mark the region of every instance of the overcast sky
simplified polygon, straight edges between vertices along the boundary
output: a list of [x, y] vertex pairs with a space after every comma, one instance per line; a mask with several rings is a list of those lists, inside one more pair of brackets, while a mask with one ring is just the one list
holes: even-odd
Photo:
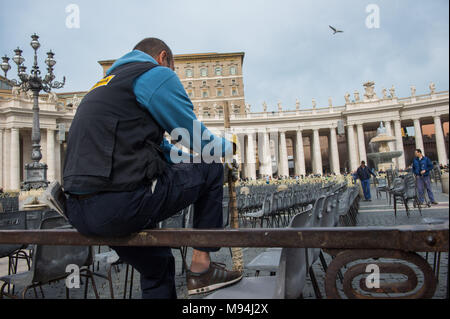
[[[102, 70], [96, 61], [104, 59], [115, 59], [126, 53], [141, 39], [149, 36], [162, 38], [176, 54], [215, 52], [246, 52], [243, 67], [246, 102], [251, 104], [253, 112], [261, 110], [263, 101], [267, 102], [269, 109], [275, 109], [279, 100], [285, 108], [295, 108], [295, 101], [298, 97], [303, 108], [310, 108], [312, 98], [316, 99], [319, 107], [326, 107], [330, 96], [335, 105], [343, 105], [345, 92], [353, 93], [356, 89], [363, 93], [362, 83], [372, 79], [376, 84], [376, 92], [380, 96], [383, 87], [389, 88], [394, 84], [398, 97], [409, 96], [411, 85], [416, 85], [418, 94], [428, 93], [430, 80], [435, 82], [437, 91], [449, 90], [449, 0], [387, 0], [383, 1], [343, 0], [229, 0], [225, 1], [207, 0], [171, 0], [163, 1], [113, 0], [61, 1], [41, 0], [27, 1], [2, 1], [0, 16], [0, 54], [12, 56], [12, 50], [17, 46], [23, 48], [28, 68], [31, 60], [30, 35], [35, 32], [39, 35], [42, 46], [40, 57], [42, 62], [48, 49], [55, 51], [57, 79], [67, 76], [66, 87], [58, 92], [87, 90], [102, 76]], [[66, 21], [70, 13], [65, 13], [68, 4], [76, 4], [80, 11], [80, 28], [67, 28]], [[369, 15], [365, 10], [370, 3], [379, 6], [379, 28], [367, 28], [366, 20]], [[333, 35], [329, 24], [345, 32]]]

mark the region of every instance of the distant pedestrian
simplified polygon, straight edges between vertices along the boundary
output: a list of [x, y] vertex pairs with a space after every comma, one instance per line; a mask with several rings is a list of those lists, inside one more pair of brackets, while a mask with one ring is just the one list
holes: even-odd
[[429, 199], [433, 205], [439, 204], [435, 201], [431, 186], [430, 172], [433, 170], [433, 165], [430, 159], [422, 154], [422, 152], [420, 149], [416, 149], [415, 153], [415, 157], [413, 161], [413, 171], [416, 178], [416, 182], [419, 202], [422, 204], [424, 203], [424, 192], [426, 187]]
[[369, 167], [365, 165], [365, 161], [361, 161], [361, 165], [358, 169], [356, 173], [357, 178], [361, 179], [361, 183], [363, 190], [364, 196], [366, 201], [371, 201], [370, 184], [370, 180], [371, 176], [370, 175], [376, 176], [369, 168]]

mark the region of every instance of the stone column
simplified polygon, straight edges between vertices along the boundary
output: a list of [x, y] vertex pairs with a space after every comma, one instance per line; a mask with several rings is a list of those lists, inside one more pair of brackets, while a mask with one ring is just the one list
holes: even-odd
[[9, 188], [13, 190], [20, 190], [20, 146], [19, 129], [15, 128], [11, 128], [11, 137], [10, 170], [11, 168]]
[[358, 138], [359, 154], [359, 158], [360, 162], [363, 161], [365, 161], [367, 166], [367, 160], [365, 142], [363, 125], [361, 124], [357, 124], [357, 134]]
[[423, 155], [425, 155], [424, 145], [423, 142], [422, 131], [420, 121], [419, 119], [414, 119], [415, 138], [415, 141], [416, 149], [421, 149]]
[[255, 158], [254, 145], [254, 133], [252, 132], [248, 132], [247, 135], [246, 156], [247, 161], [246, 166], [247, 164], [246, 171], [246, 177], [250, 178], [254, 180], [256, 179], [256, 168], [255, 164], [256, 162]]
[[446, 151], [445, 143], [445, 139], [443, 134], [443, 130], [441, 120], [439, 116], [435, 116], [434, 118], [435, 130], [435, 135], [436, 145], [438, 157], [439, 164], [446, 165], [448, 161]]
[[286, 141], [285, 132], [284, 130], [281, 130], [279, 134], [279, 164], [278, 175], [281, 176], [289, 176], [288, 158], [287, 151]]
[[396, 150], [402, 152], [402, 154], [398, 159], [398, 164], [397, 168], [400, 169], [404, 169], [406, 168], [404, 150], [402, 137], [401, 126], [401, 121], [399, 120], [395, 120], [394, 123], [394, 130], [396, 141]]
[[55, 130], [51, 129], [47, 129], [47, 140], [46, 144], [47, 156], [47, 166], [48, 164], [47, 177], [48, 181], [51, 182], [55, 180], [56, 176], [56, 172], [55, 153]]
[[60, 181], [58, 182], [62, 183], [62, 174], [61, 169], [62, 171], [61, 164], [61, 144], [58, 138], [55, 144], [55, 180]]
[[323, 173], [322, 165], [322, 161], [320, 145], [320, 139], [319, 130], [317, 129], [313, 129], [313, 149], [313, 153], [312, 151], [313, 157], [313, 173], [322, 175]]
[[347, 128], [347, 135], [348, 149], [348, 153], [350, 165], [350, 173], [357, 169], [358, 168], [357, 157], [355, 134], [353, 125], [348, 125]]
[[331, 168], [332, 172], [338, 175], [340, 174], [340, 170], [339, 155], [337, 137], [336, 133], [336, 129], [333, 127], [331, 128], [330, 129], [330, 146], [329, 153], [331, 158], [330, 163]]
[[4, 151], [3, 138], [4, 134], [3, 129], [0, 129], [0, 187], [3, 187], [5, 190], [4, 178], [3, 167], [4, 157], [6, 152]]
[[298, 129], [296, 133], [296, 140], [295, 167], [295, 174], [297, 175], [301, 175], [305, 176], [306, 175], [305, 162], [304, 150], [303, 145], [303, 141], [302, 130]]
[[265, 144], [265, 157], [267, 165], [266, 167], [267, 175], [272, 176], [273, 176], [272, 159], [272, 154], [270, 144], [270, 135], [268, 131], [264, 134], [265, 138], [264, 142]]
[[246, 176], [246, 165], [247, 157], [245, 153], [245, 135], [243, 134], [237, 134], [237, 136], [239, 147], [239, 152], [238, 157], [240, 162], [241, 170], [243, 176]]
[[271, 159], [270, 144], [270, 140], [268, 131], [264, 131], [259, 133], [261, 138], [261, 150], [259, 158], [260, 162], [260, 177], [263, 178], [268, 175], [268, 176], [272, 176], [272, 164]]

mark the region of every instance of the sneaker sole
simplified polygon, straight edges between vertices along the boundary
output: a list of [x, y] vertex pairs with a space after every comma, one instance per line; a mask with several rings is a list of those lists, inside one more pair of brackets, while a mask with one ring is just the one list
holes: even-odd
[[226, 282], [219, 283], [204, 287], [190, 290], [188, 290], [188, 294], [190, 295], [201, 294], [213, 291], [230, 285], [239, 281], [243, 278], [243, 275], [241, 275], [241, 276], [237, 278], [230, 281]]

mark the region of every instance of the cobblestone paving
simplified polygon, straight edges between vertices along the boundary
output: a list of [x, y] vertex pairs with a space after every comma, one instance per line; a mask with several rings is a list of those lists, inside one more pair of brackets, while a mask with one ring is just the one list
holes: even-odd
[[[360, 202], [360, 212], [358, 218], [358, 226], [386, 226], [414, 224], [423, 224], [423, 218], [443, 218], [448, 219], [449, 196], [440, 192], [440, 185], [433, 185], [435, 195], [440, 205], [429, 208], [424, 208], [421, 216], [417, 209], [412, 209], [410, 217], [407, 217], [404, 207], [400, 205], [396, 219], [394, 216], [393, 209], [388, 203], [384, 194], [382, 198], [376, 199], [374, 190], [372, 190], [373, 202]], [[202, 298], [206, 295], [188, 296], [186, 286], [185, 275], [181, 273], [182, 269], [181, 255], [179, 250], [172, 250], [176, 260], [176, 284], [178, 299], [195, 299]], [[441, 256], [439, 275], [439, 281], [434, 298], [446, 298], [447, 286], [448, 254], [444, 252]], [[113, 271], [113, 279], [114, 291], [116, 298], [123, 298], [125, 283], [125, 275], [126, 269], [124, 265], [117, 266], [119, 272]], [[42, 287], [46, 298], [65, 298], [65, 281], [61, 281]], [[229, 248], [222, 248], [221, 250], [211, 255], [212, 260], [224, 263], [231, 269], [231, 260]], [[109, 286], [105, 279], [96, 277], [95, 281], [101, 298], [110, 298]], [[263, 248], [243, 248], [244, 264], [248, 263], [255, 257], [267, 249]], [[326, 296], [323, 285], [325, 274], [319, 262], [313, 266], [322, 295]], [[135, 272], [133, 280], [132, 293], [132, 298], [141, 298], [139, 278], [139, 273]], [[303, 294], [305, 299], [316, 298], [309, 277]], [[70, 298], [84, 298], [84, 284], [78, 289], [70, 289]], [[0, 276], [6, 273], [6, 259], [2, 258], [0, 262]], [[96, 272], [105, 275], [107, 270], [107, 264], [100, 264], [99, 269], [95, 268]], [[428, 261], [433, 267], [434, 254], [428, 254]], [[244, 269], [244, 276], [254, 276], [254, 272]], [[93, 292], [89, 284], [88, 298], [94, 298]], [[190, 263], [192, 249], [188, 249], [187, 262]], [[36, 298], [32, 290], [27, 294], [27, 298]], [[127, 282], [127, 298], [129, 297], [130, 281]], [[328, 264], [331, 260], [330, 256], [324, 254]], [[400, 279], [392, 275], [386, 279]], [[102, 251], [108, 251], [108, 247], [102, 247]], [[21, 264], [20, 269], [25, 270], [25, 265]], [[270, 274], [261, 272], [261, 276]], [[38, 290], [38, 298], [42, 297]]]

